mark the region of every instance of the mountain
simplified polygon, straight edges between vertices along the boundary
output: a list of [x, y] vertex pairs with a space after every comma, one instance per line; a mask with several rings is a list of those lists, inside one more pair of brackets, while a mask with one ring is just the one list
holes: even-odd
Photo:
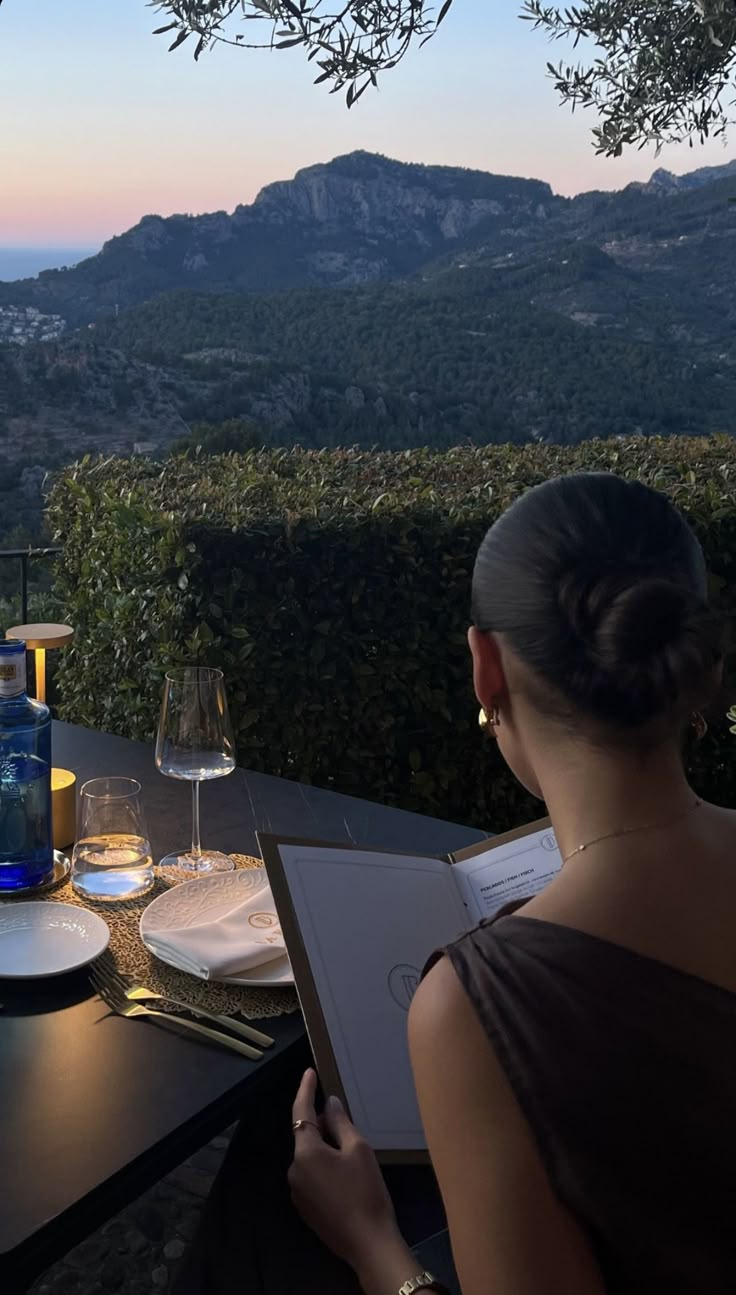
[[[55, 436], [57, 457], [89, 448], [130, 450], [141, 440], [163, 448], [194, 423], [249, 419], [275, 443], [408, 445], [515, 440], [575, 441], [598, 435], [733, 431], [736, 402], [736, 208], [729, 203], [736, 184], [736, 162], [678, 177], [658, 170], [647, 184], [561, 199], [545, 183], [444, 167], [414, 166], [359, 152], [301, 172], [292, 180], [266, 187], [253, 204], [229, 215], [150, 217], [74, 268], [0, 286], [0, 438], [7, 460], [49, 464], [44, 446]], [[1, 345], [4, 320], [6, 338], [27, 340], [27, 346]]]
[[683, 175], [677, 175], [663, 168], [657, 169], [652, 175], [648, 184], [642, 187], [651, 190], [662, 190], [668, 193], [681, 192], [705, 186], [730, 176], [736, 177], [736, 160], [733, 160], [719, 167], [704, 167]]
[[68, 269], [43, 271], [37, 278], [0, 284], [0, 308], [33, 307], [45, 316], [59, 316], [73, 329], [173, 291], [263, 293], [302, 287], [350, 287], [436, 273], [449, 266], [510, 262], [552, 254], [558, 246], [583, 241], [601, 249], [619, 264], [633, 268], [678, 270], [683, 260], [681, 244], [697, 245], [700, 274], [709, 277], [710, 261], [734, 234], [734, 209], [726, 204], [736, 182], [736, 161], [678, 177], [658, 169], [647, 184], [631, 184], [621, 191], [584, 193], [570, 200], [554, 194], [545, 182], [448, 167], [407, 164], [360, 152], [300, 171], [292, 180], [267, 185], [251, 205], [200, 216], [145, 217], [134, 228], [106, 243], [100, 253]]
[[149, 360], [127, 347], [104, 345], [73, 334], [63, 341], [19, 348], [0, 348], [0, 443], [6, 459], [59, 464], [93, 449], [131, 455], [140, 443], [158, 448], [189, 433], [189, 423], [247, 417], [259, 425], [263, 438], [323, 446], [375, 438], [374, 420], [380, 418], [388, 439], [407, 444], [421, 444], [419, 430], [412, 436], [411, 425], [420, 426], [407, 399], [369, 381], [359, 388], [334, 374], [311, 370], [306, 366], [225, 346]]
[[492, 237], [497, 229], [521, 231], [545, 220], [549, 207], [562, 203], [545, 183], [453, 168], [405, 164], [360, 152], [298, 172], [293, 180], [267, 185], [252, 205], [201, 216], [144, 217], [136, 227], [106, 243], [99, 254], [70, 269], [45, 271], [36, 279], [0, 286], [0, 305], [32, 305], [77, 325], [172, 290], [253, 292], [304, 286], [348, 286], [411, 274], [449, 248], [479, 237]]

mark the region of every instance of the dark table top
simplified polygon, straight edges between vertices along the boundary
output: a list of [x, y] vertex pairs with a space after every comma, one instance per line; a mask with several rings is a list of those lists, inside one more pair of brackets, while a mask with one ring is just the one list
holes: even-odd
[[[175, 1032], [111, 1016], [91, 991], [85, 973], [79, 972], [41, 982], [0, 981], [0, 1086], [0, 1290], [17, 1292], [81, 1239], [236, 1118], [277, 1088], [280, 1078], [306, 1060], [306, 1041], [300, 1013], [269, 1019], [266, 1027], [277, 1045], [258, 1064]], [[230, 852], [257, 853], [256, 830], [439, 854], [482, 840], [477, 831], [303, 785], [238, 769], [229, 777], [205, 785], [202, 791], [203, 844]], [[155, 859], [189, 841], [191, 794], [188, 785], [161, 776], [154, 767], [152, 747], [57, 721], [53, 736], [54, 765], [74, 770], [79, 782], [102, 773], [135, 776], [142, 784]]]

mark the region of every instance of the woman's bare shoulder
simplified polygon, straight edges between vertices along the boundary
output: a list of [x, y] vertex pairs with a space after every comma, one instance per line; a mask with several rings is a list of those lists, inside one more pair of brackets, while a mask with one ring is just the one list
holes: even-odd
[[736, 908], [736, 811], [704, 804], [674, 844], [666, 839], [660, 844], [653, 835], [614, 842], [609, 851], [594, 854], [592, 850], [573, 858], [554, 881], [520, 910], [520, 916], [572, 927], [732, 990], [736, 990], [736, 948], [733, 943], [731, 915]]

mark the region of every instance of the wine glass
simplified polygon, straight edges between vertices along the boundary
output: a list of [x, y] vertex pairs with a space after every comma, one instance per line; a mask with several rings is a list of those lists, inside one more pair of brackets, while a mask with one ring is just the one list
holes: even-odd
[[200, 839], [199, 794], [201, 781], [227, 776], [234, 770], [236, 764], [232, 729], [230, 721], [222, 671], [213, 668], [188, 666], [174, 669], [166, 673], [164, 694], [157, 735], [155, 755], [156, 766], [163, 775], [192, 782], [192, 849], [167, 855], [159, 865], [162, 871], [200, 875], [234, 869], [233, 859], [218, 851], [202, 849]]

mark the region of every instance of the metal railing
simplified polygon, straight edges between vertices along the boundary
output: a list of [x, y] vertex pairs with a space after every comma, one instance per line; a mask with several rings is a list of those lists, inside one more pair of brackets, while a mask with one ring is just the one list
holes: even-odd
[[21, 615], [19, 624], [28, 624], [29, 576], [30, 562], [59, 555], [63, 550], [58, 546], [50, 546], [48, 547], [30, 547], [23, 549], [10, 549], [0, 550], [0, 562], [13, 561], [19, 563], [20, 581], [20, 593]]

